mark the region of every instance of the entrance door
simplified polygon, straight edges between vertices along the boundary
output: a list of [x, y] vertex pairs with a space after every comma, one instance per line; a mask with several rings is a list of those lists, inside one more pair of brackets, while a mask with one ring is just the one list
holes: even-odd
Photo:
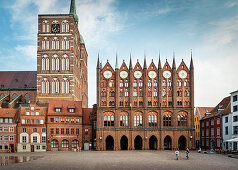
[[34, 145], [31, 145], [31, 152], [34, 152]]
[[89, 149], [89, 144], [90, 143], [86, 142], [84, 144], [84, 150], [88, 151]]
[[152, 150], [156, 150], [157, 148], [157, 139], [154, 135], [150, 137], [149, 142], [149, 149]]
[[180, 136], [179, 140], [178, 141], [179, 150], [185, 150], [186, 148], [186, 138], [184, 136]]
[[135, 150], [142, 150], [142, 140], [141, 135], [140, 137], [139, 135], [135, 138], [134, 143]]
[[114, 141], [113, 137], [109, 135], [106, 139], [106, 150], [114, 150]]
[[121, 141], [120, 139], [121, 146], [121, 150], [128, 150], [128, 140], [126, 136], [122, 136]]
[[14, 144], [10, 144], [10, 151], [13, 152], [14, 152]]

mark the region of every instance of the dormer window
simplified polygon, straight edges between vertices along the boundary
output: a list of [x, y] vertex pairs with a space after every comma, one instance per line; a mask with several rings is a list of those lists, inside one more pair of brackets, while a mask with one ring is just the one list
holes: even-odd
[[68, 107], [68, 112], [71, 113], [75, 113], [75, 105], [73, 104], [69, 104]]
[[61, 108], [57, 108], [55, 109], [57, 113], [61, 113]]
[[70, 109], [69, 110], [70, 113], [74, 113], [75, 111], [76, 110], [72, 108]]

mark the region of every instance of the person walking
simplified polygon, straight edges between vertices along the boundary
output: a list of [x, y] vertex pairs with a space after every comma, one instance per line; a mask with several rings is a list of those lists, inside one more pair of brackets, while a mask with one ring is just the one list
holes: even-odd
[[186, 152], [186, 158], [189, 159], [189, 149], [187, 147]]
[[176, 156], [176, 160], [178, 160], [179, 156], [179, 150], [177, 148], [175, 152]]

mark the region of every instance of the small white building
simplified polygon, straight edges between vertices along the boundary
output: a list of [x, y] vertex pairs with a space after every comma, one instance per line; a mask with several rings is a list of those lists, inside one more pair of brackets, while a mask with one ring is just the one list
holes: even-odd
[[222, 127], [223, 145], [223, 150], [229, 150], [238, 151], [238, 90], [231, 93], [231, 101], [230, 108], [231, 106], [231, 111], [229, 114], [225, 115], [222, 116]]

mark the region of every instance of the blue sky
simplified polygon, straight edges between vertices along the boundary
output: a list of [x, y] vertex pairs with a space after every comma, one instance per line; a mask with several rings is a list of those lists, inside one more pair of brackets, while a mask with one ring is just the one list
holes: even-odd
[[[98, 51], [100, 54], [100, 59], [104, 65], [108, 58], [111, 63], [114, 67], [116, 54], [117, 52], [120, 64], [124, 58], [129, 64], [129, 56], [131, 52], [134, 64], [138, 58], [142, 63], [145, 52], [148, 65], [152, 58], [157, 63], [159, 51], [160, 51], [163, 64], [167, 58], [171, 64], [174, 50], [176, 59], [177, 67], [183, 58], [186, 64], [189, 65], [190, 57], [190, 51], [192, 48], [195, 68], [195, 102], [196, 106], [215, 106], [223, 97], [228, 96], [230, 92], [238, 90], [238, 47], [238, 1], [236, 0], [170, 0], [76, 0], [79, 19], [79, 30], [84, 37], [89, 57], [89, 89], [94, 89], [89, 91], [89, 106], [96, 102], [96, 64]], [[70, 0], [0, 0], [0, 70], [36, 70], [36, 51], [37, 29], [37, 14], [69, 13]]]

